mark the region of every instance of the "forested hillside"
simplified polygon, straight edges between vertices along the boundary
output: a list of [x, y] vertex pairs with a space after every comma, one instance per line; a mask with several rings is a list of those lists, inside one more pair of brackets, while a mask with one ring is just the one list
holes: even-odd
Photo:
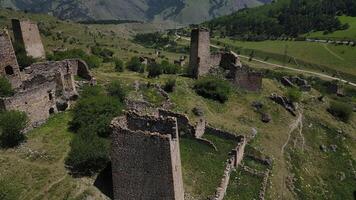
[[246, 7], [252, 7], [262, 5], [271, 1], [272, 0], [186, 0], [0, 0], [0, 6], [32, 12], [39, 13], [49, 13], [61, 19], [69, 19], [77, 21], [88, 20], [127, 20], [150, 21], [171, 21], [184, 24], [199, 23], [221, 16], [233, 13], [233, 12]]
[[342, 15], [351, 16], [356, 16], [356, 0], [279, 0], [263, 6], [255, 8], [241, 10], [231, 15], [218, 18], [207, 23], [208, 26], [213, 30], [219, 30], [222, 34], [236, 37], [240, 39], [255, 40], [260, 40], [269, 39], [285, 35], [293, 37], [313, 31], [325, 31], [325, 33], [331, 32], [348, 28], [348, 24], [342, 24], [337, 17]]

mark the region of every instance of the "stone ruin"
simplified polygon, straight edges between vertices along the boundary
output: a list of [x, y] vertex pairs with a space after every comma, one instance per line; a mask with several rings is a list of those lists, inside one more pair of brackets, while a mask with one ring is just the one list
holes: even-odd
[[127, 112], [124, 116], [114, 119], [111, 124], [112, 130], [112, 150], [111, 154], [112, 162], [112, 170], [114, 197], [115, 200], [135, 200], [139, 199], [144, 200], [168, 200], [184, 200], [184, 194], [182, 174], [177, 119], [172, 117], [142, 116], [132, 112]]
[[289, 87], [295, 88], [299, 87], [300, 90], [306, 92], [311, 91], [311, 86], [308, 82], [308, 81], [302, 78], [296, 76], [292, 77], [284, 76], [283, 78], [282, 76], [281, 82], [284, 86]]
[[261, 90], [262, 86], [262, 74], [257, 72], [253, 72], [250, 68], [242, 66], [239, 56], [235, 53], [231, 51], [222, 51], [211, 54], [210, 49], [210, 35], [209, 31], [205, 29], [200, 28], [198, 29], [193, 29], [191, 34], [190, 59], [189, 66], [191, 67], [193, 76], [196, 78], [210, 74], [214, 71], [221, 69], [227, 72], [226, 78], [230, 79], [233, 84], [238, 87], [250, 91], [257, 91]]
[[25, 112], [28, 116], [30, 120], [30, 127], [36, 127], [43, 123], [48, 119], [50, 115], [57, 112], [66, 110], [78, 96], [77, 88], [78, 86], [75, 77], [78, 76], [95, 85], [95, 79], [91, 74], [85, 62], [78, 59], [66, 60], [54, 62], [49, 62], [35, 63], [21, 71], [19, 66], [17, 60], [8, 32], [5, 30], [0, 32], [0, 75], [8, 79], [15, 93], [13, 96], [0, 98], [0, 110], [17, 110]]
[[45, 52], [41, 39], [40, 33], [37, 24], [28, 20], [24, 20], [12, 19], [12, 24], [14, 36], [15, 41], [24, 47], [28, 56], [35, 58], [39, 58], [44, 59], [45, 57]]

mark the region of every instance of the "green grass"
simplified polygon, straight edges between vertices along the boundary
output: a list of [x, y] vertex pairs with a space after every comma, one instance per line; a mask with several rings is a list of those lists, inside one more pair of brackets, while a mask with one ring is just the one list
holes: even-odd
[[224, 139], [215, 136], [209, 135], [204, 136], [214, 142], [218, 149], [218, 153], [211, 147], [207, 145], [199, 143], [195, 139], [185, 138], [181, 138], [180, 144], [181, 146], [181, 152], [183, 171], [183, 176], [185, 191], [191, 195], [199, 199], [203, 200], [210, 196], [214, 195], [216, 187], [219, 186], [225, 167], [226, 161], [228, 158], [228, 154], [236, 144], [232, 141]]
[[235, 199], [244, 200], [248, 200], [259, 199], [259, 191], [261, 187], [262, 179], [262, 178], [254, 176], [252, 176], [248, 173], [241, 170], [237, 170], [237, 171], [232, 172], [230, 179], [230, 183], [225, 196], [223, 200], [237, 200]]
[[[338, 46], [329, 44], [315, 43], [300, 41], [265, 41], [259, 42], [239, 41], [235, 41], [227, 39], [222, 39], [218, 41], [228, 44], [240, 50], [241, 54], [245, 55], [249, 55], [252, 50], [255, 50], [255, 57], [264, 60], [268, 57], [267, 62], [275, 62], [278, 64], [284, 64], [293, 66], [299, 68], [308, 68], [316, 71], [320, 71], [324, 70], [330, 73], [338, 72], [351, 75], [352, 77], [356, 77], [356, 57], [354, 56], [356, 53], [356, 48], [349, 46]], [[288, 56], [295, 58], [296, 60], [292, 59], [289, 64], [289, 59], [285, 59], [284, 57], [286, 50]]]
[[345, 30], [338, 31], [332, 32], [334, 33], [325, 34], [322, 31], [310, 33], [311, 34], [306, 34], [307, 37], [314, 38], [326, 39], [341, 40], [356, 40], [356, 17], [344, 16], [340, 16], [339, 18], [341, 22], [341, 23], [345, 24], [345, 23], [349, 24], [350, 27], [349, 28]]
[[[27, 134], [28, 138], [26, 142], [16, 149], [0, 150], [0, 182], [4, 181], [9, 190], [15, 192], [15, 199], [21, 200], [34, 199], [59, 199], [75, 198], [83, 193], [83, 190], [94, 190], [92, 186], [85, 185], [83, 181], [79, 179], [75, 179], [69, 176], [64, 164], [64, 160], [69, 150], [69, 144], [73, 135], [67, 130], [69, 121], [71, 117], [69, 113], [62, 113], [54, 116], [43, 126], [34, 130]], [[0, 187], [0, 190], [5, 189]]]

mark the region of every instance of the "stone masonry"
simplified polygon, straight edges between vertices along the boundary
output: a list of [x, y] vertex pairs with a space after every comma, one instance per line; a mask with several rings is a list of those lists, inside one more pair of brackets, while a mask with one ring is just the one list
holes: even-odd
[[0, 76], [4, 76], [10, 81], [11, 85], [15, 88], [20, 86], [21, 84], [21, 77], [20, 70], [16, 57], [11, 41], [10, 37], [7, 31], [8, 30], [4, 30], [0, 31]]
[[41, 39], [39, 31], [37, 24], [28, 20], [22, 20], [14, 19], [12, 20], [12, 24], [14, 35], [15, 41], [19, 43], [24, 46], [28, 56], [30, 56], [34, 58], [45, 58], [45, 52]]
[[262, 78], [263, 78], [261, 73], [253, 72], [250, 68], [242, 66], [239, 56], [235, 53], [231, 51], [224, 51], [216, 52], [212, 54], [210, 52], [210, 36], [209, 31], [205, 29], [200, 28], [198, 29], [193, 29], [191, 35], [190, 61], [189, 65], [192, 70], [192, 74], [194, 78], [198, 78], [205, 75], [212, 74], [217, 69], [221, 68], [227, 73], [226, 78], [231, 80], [231, 81], [236, 87], [250, 91], [260, 91], [262, 88]]
[[190, 56], [190, 60], [189, 64], [193, 69], [193, 76], [196, 78], [208, 74], [210, 69], [210, 34], [208, 30], [204, 29], [193, 29], [191, 35], [191, 41]]
[[67, 60], [54, 62], [48, 62], [36, 63], [26, 68], [22, 72], [20, 70], [10, 38], [6, 30], [0, 33], [0, 75], [8, 79], [10, 82], [15, 92], [14, 96], [0, 98], [0, 110], [17, 110], [25, 112], [28, 116], [30, 120], [30, 128], [36, 127], [45, 122], [50, 115], [59, 111], [63, 111], [70, 107], [71, 103], [77, 99], [78, 95], [75, 79], [75, 76], [78, 76], [93, 84], [95, 80], [92, 76], [85, 62], [78, 59]]
[[179, 144], [179, 137], [178, 132], [177, 119], [172, 117], [142, 116], [132, 112], [128, 112], [125, 116], [119, 117], [113, 120], [111, 125], [112, 129], [112, 150], [111, 155], [114, 196], [114, 200], [138, 200], [184, 200], [184, 195]]

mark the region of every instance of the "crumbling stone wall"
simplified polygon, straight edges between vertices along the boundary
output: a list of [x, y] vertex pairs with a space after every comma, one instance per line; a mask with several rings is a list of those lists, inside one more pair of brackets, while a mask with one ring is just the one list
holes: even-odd
[[242, 68], [239, 68], [236, 72], [233, 82], [237, 87], [248, 90], [249, 91], [254, 91], [256, 92], [261, 90], [262, 88], [262, 79], [263, 75], [261, 73], [257, 72], [251, 72], [246, 69]]
[[210, 63], [210, 34], [208, 30], [204, 29], [193, 29], [191, 35], [190, 57], [190, 60], [189, 65], [193, 70], [193, 76], [196, 78], [208, 74], [210, 69], [211, 64]]
[[111, 154], [112, 160], [112, 171], [114, 191], [114, 199], [137, 200], [135, 199], [148, 200], [164, 200], [168, 199], [177, 200], [183, 200], [184, 196], [178, 133], [177, 128], [177, 119], [169, 117], [140, 116], [135, 113], [129, 112], [124, 116], [117, 118], [112, 121], [112, 150]]
[[173, 117], [177, 119], [177, 122], [179, 130], [178, 130], [180, 135], [191, 134], [193, 133], [194, 127], [190, 124], [189, 119], [186, 115], [170, 111], [166, 110], [160, 109], [158, 111], [158, 115], [166, 118], [169, 117]]
[[28, 56], [30, 56], [34, 58], [45, 58], [45, 51], [42, 43], [41, 38], [37, 24], [28, 20], [24, 20], [12, 19], [12, 24], [15, 40], [17, 42], [24, 46]]
[[[95, 80], [90, 74], [89, 69], [84, 67], [86, 64], [79, 60], [63, 60], [65, 61], [36, 63], [28, 67], [21, 73], [22, 81], [19, 86], [13, 84], [13, 87], [17, 86], [15, 92], [15, 96], [0, 99], [4, 111], [5, 110], [17, 110], [25, 112], [29, 116], [30, 122], [30, 126], [34, 127], [38, 126], [47, 120], [50, 115], [59, 111], [63, 111], [71, 105], [71, 102], [77, 99], [78, 94], [75, 82], [75, 75], [83, 76], [81, 78], [87, 78], [89, 82]], [[81, 66], [78, 65], [82, 62]]]
[[247, 139], [242, 136], [238, 138], [240, 138], [240, 142], [238, 144], [235, 149], [233, 149], [231, 153], [231, 157], [227, 160], [226, 165], [224, 172], [223, 177], [219, 186], [216, 190], [215, 196], [214, 196], [213, 200], [223, 200], [227, 190], [229, 184], [231, 172], [236, 169], [241, 162], [243, 158], [244, 154], [244, 150], [247, 143]]
[[36, 127], [43, 123], [48, 119], [50, 115], [57, 112], [56, 102], [54, 96], [53, 98], [56, 87], [55, 82], [49, 81], [44, 83], [39, 87], [34, 87], [17, 93], [12, 97], [0, 99], [4, 107], [2, 108], [5, 110], [17, 110], [25, 112], [28, 116], [30, 120], [31, 127]]
[[16, 57], [14, 49], [12, 45], [10, 37], [7, 31], [8, 30], [3, 30], [1, 31], [0, 32], [0, 75], [6, 77], [10, 82], [14, 89], [15, 88], [19, 87], [21, 84], [21, 77], [20, 70]]

